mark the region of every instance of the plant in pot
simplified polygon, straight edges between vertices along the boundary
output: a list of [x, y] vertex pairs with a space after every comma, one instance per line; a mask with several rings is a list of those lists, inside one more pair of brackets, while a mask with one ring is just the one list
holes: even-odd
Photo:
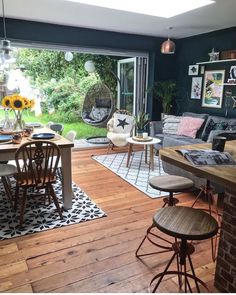
[[137, 116], [135, 116], [136, 132], [136, 136], [138, 137], [142, 137], [142, 135], [145, 130], [146, 125], [149, 123], [149, 114], [147, 114], [143, 111], [142, 111], [140, 112], [139, 112]]
[[161, 100], [162, 104], [162, 119], [165, 114], [169, 114], [171, 110], [174, 96], [176, 95], [176, 82], [172, 80], [166, 80], [164, 81], [159, 81], [154, 85], [153, 92], [156, 97]]

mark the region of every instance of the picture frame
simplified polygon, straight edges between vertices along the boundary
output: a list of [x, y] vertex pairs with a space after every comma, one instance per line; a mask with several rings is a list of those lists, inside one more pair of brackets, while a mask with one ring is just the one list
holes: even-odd
[[194, 77], [192, 78], [191, 95], [191, 99], [201, 99], [202, 82], [202, 77]]
[[225, 77], [225, 70], [216, 70], [212, 71], [205, 71], [204, 78], [203, 88], [202, 103], [202, 107], [217, 108], [221, 108], [222, 106], [223, 95], [224, 85], [223, 85]]
[[199, 65], [189, 65], [188, 74], [188, 75], [192, 76], [193, 75], [198, 75], [199, 69]]

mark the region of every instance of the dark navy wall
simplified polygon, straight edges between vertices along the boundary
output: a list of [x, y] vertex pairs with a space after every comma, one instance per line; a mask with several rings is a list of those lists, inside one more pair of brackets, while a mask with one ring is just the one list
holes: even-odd
[[[153, 85], [153, 81], [173, 78], [176, 72], [176, 56], [165, 56], [160, 53], [160, 47], [164, 39], [147, 36], [128, 34], [105, 31], [74, 27], [50, 24], [12, 19], [7, 19], [7, 37], [12, 40], [16, 40], [28, 42], [34, 42], [77, 46], [95, 48], [123, 50], [130, 50], [149, 53], [150, 60], [149, 69], [149, 86]], [[148, 109], [152, 116], [152, 117], [156, 117], [159, 112], [157, 105], [153, 101], [152, 97], [149, 94], [148, 101]], [[0, 30], [1, 37], [3, 35], [3, 29], [1, 25]]]
[[[188, 76], [188, 69], [189, 65], [193, 65], [198, 62], [209, 61], [208, 54], [214, 47], [215, 51], [231, 50], [236, 49], [236, 27], [227, 29], [213, 32], [179, 40], [177, 44], [178, 51], [177, 52], [177, 74], [178, 96], [176, 113], [181, 113], [185, 111], [191, 111], [201, 113], [206, 113], [225, 116], [226, 110], [225, 105], [226, 101], [225, 94], [223, 100], [223, 105], [221, 109], [201, 107], [201, 100], [190, 100], [192, 76]], [[235, 62], [219, 63], [205, 64], [205, 70], [225, 70], [225, 83], [229, 77], [229, 70], [232, 65], [236, 65], [236, 60]], [[232, 110], [233, 101], [230, 98], [230, 110], [227, 117], [236, 117], [236, 110]], [[236, 94], [236, 86], [230, 86], [235, 96]], [[227, 88], [229, 88], [228, 86], [224, 86], [224, 93]], [[197, 75], [203, 77], [205, 75]]]

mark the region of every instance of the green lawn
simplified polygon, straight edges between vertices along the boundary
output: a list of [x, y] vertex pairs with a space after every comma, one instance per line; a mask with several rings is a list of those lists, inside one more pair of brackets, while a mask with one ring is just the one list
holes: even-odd
[[[34, 113], [29, 111], [25, 111], [23, 115], [23, 118], [25, 122], [39, 122], [43, 124], [45, 124], [50, 121], [52, 121], [56, 123], [61, 123], [64, 125], [64, 129], [63, 134], [64, 136], [68, 131], [72, 130], [76, 130], [77, 134], [76, 138], [78, 139], [85, 138], [93, 136], [104, 136], [108, 133], [107, 132], [106, 128], [102, 128], [94, 127], [84, 123], [81, 118], [76, 123], [59, 122], [53, 121], [52, 116], [48, 115], [49, 114], [44, 114], [39, 117], [35, 117]], [[4, 114], [4, 110], [0, 110], [0, 121], [4, 119], [5, 115]], [[10, 118], [14, 118], [14, 114], [12, 111], [10, 114]]]

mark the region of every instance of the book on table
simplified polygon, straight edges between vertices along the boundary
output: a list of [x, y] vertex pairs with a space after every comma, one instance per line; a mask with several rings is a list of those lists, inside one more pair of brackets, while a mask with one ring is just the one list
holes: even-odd
[[205, 165], [236, 165], [236, 162], [231, 155], [227, 152], [221, 152], [214, 150], [187, 150], [181, 149], [179, 150], [175, 150], [180, 153], [190, 162], [194, 165], [198, 166]]

